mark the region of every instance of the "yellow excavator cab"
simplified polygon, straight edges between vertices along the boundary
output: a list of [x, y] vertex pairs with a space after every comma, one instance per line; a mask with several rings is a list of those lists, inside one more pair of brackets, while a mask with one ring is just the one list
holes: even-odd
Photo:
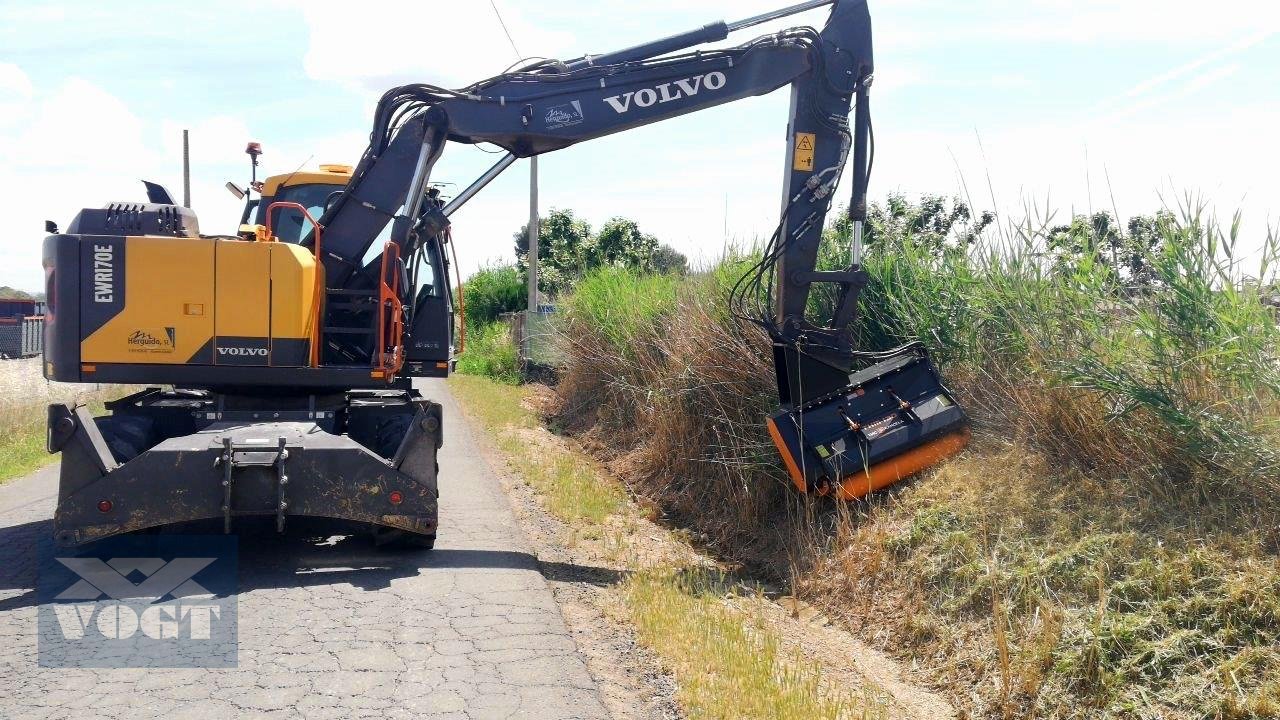
[[343, 164], [322, 164], [316, 169], [306, 169], [287, 174], [268, 177], [262, 183], [261, 196], [251, 222], [267, 227], [273, 236], [284, 242], [297, 243], [311, 231], [311, 223], [298, 210], [285, 208], [277, 210], [270, 219], [266, 217], [267, 210], [274, 202], [295, 202], [307, 208], [312, 217], [318, 219], [332, 201], [346, 186], [352, 175], [353, 167]]
[[344, 187], [350, 179], [353, 171], [352, 166], [341, 164], [320, 164], [317, 170], [306, 169], [291, 173], [269, 177], [263, 181], [262, 194], [264, 198], [276, 197], [281, 188], [290, 189], [308, 185], [320, 185]]

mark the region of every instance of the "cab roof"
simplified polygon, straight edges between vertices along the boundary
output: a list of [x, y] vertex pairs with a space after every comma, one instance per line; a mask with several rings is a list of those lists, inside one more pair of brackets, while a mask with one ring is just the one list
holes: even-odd
[[264, 180], [261, 195], [265, 197], [274, 197], [282, 187], [288, 187], [312, 184], [343, 186], [350, 180], [353, 169], [350, 165], [332, 164], [321, 164], [318, 169], [307, 169], [288, 174], [269, 177]]

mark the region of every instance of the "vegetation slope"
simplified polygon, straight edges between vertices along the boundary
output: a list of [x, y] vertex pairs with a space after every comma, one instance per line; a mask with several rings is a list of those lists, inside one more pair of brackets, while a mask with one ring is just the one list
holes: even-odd
[[[1275, 717], [1280, 715], [1280, 454], [1280, 370], [1276, 316], [1259, 281], [1274, 271], [1275, 237], [1245, 267], [1235, 231], [1198, 212], [1136, 219], [1123, 229], [1103, 213], [1060, 227], [991, 228], [959, 206], [928, 199], [920, 206], [896, 199], [872, 217], [860, 345], [881, 350], [915, 338], [928, 344], [974, 421], [971, 449], [932, 472], [858, 505], [799, 498], [790, 488], [761, 420], [776, 402], [768, 339], [728, 314], [725, 296], [749, 263], [733, 256], [704, 272], [680, 277], [605, 266], [586, 276], [561, 302], [565, 366], [554, 423], [581, 437], [675, 524], [690, 528], [712, 552], [778, 576], [872, 642], [912, 662], [921, 679], [948, 692], [956, 704], [977, 717]], [[840, 226], [831, 229], [824, 263], [839, 266], [845, 238]], [[831, 298], [815, 297], [815, 312]]]

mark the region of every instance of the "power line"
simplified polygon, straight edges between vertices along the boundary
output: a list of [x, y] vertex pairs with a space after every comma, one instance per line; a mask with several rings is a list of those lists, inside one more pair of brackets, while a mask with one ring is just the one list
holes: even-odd
[[524, 57], [518, 49], [496, 5], [495, 0], [490, 0], [491, 6], [499, 22], [501, 27], [517, 57], [517, 62]]

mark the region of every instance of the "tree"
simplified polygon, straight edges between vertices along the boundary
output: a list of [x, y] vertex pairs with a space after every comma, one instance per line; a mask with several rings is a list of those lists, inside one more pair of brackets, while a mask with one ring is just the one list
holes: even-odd
[[5, 300], [31, 300], [35, 299], [30, 293], [7, 286], [0, 286], [0, 299]]
[[687, 257], [670, 246], [662, 243], [654, 253], [652, 262], [654, 272], [665, 274], [686, 274], [688, 267]]
[[1069, 224], [1052, 227], [1048, 233], [1048, 247], [1055, 257], [1054, 262], [1059, 271], [1068, 272], [1086, 260], [1108, 268], [1118, 282], [1135, 289], [1151, 288], [1159, 281], [1151, 262], [1152, 256], [1162, 244], [1164, 237], [1176, 223], [1175, 215], [1162, 209], [1153, 216], [1136, 216], [1130, 219], [1125, 233], [1110, 212], [1097, 212], [1091, 216], [1075, 215]]
[[[588, 272], [603, 266], [625, 267], [647, 272], [685, 272], [687, 259], [669, 246], [661, 245], [654, 236], [642, 232], [635, 221], [619, 217], [612, 218], [594, 235], [588, 223], [576, 217], [571, 210], [554, 210], [539, 223], [539, 289], [551, 294], [567, 291]], [[527, 224], [514, 237], [518, 266], [522, 274], [526, 274], [528, 266]]]
[[652, 271], [653, 257], [658, 248], [658, 241], [654, 236], [642, 233], [635, 221], [619, 217], [615, 217], [607, 221], [593, 240], [592, 250], [595, 265], [608, 265], [620, 267], [631, 267], [644, 271]]
[[[993, 212], [983, 211], [976, 221], [968, 205], [958, 198], [947, 199], [941, 196], [923, 195], [918, 203], [909, 200], [902, 194], [889, 194], [884, 204], [871, 203], [864, 229], [864, 245], [869, 249], [890, 250], [907, 242], [925, 248], [935, 257], [941, 257], [944, 253], [963, 250], [974, 244], [978, 238], [997, 218]], [[842, 244], [847, 244], [852, 228], [846, 211], [841, 209], [833, 225], [837, 240]]]
[[[539, 220], [539, 288], [548, 293], [556, 293], [566, 290], [590, 268], [591, 254], [588, 247], [591, 241], [591, 228], [589, 224], [575, 217], [573, 211], [552, 209], [551, 214]], [[522, 275], [526, 275], [528, 270], [528, 226], [524, 225], [514, 237], [517, 263]]]

